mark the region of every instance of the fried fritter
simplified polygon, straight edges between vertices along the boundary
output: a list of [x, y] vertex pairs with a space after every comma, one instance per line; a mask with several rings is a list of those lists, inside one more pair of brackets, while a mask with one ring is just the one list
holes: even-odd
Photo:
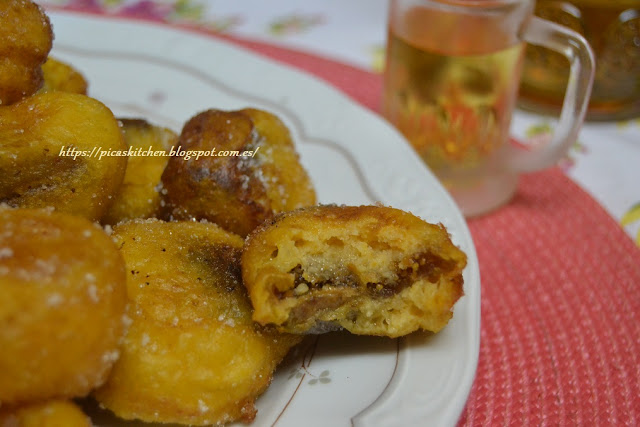
[[253, 319], [263, 325], [276, 324], [280, 330], [293, 333], [316, 333], [341, 327], [355, 334], [378, 335], [396, 337], [421, 329], [436, 332], [442, 329], [452, 316], [452, 307], [463, 293], [462, 271], [466, 263], [466, 255], [452, 243], [443, 225], [432, 225], [409, 213], [383, 206], [321, 206], [303, 209], [279, 215], [272, 221], [263, 225], [247, 238], [242, 258], [243, 279], [254, 308]]
[[[242, 236], [246, 235], [262, 222], [277, 213], [316, 204], [315, 192], [308, 176], [301, 164], [287, 128], [274, 114], [254, 109], [245, 109], [237, 111], [208, 110], [195, 116], [185, 124], [177, 145], [182, 151], [197, 150], [206, 152], [215, 149], [215, 154], [185, 160], [185, 157], [175, 156], [170, 159], [162, 178], [164, 187], [165, 219], [206, 219]], [[247, 153], [245, 157], [231, 155], [228, 151], [235, 151], [239, 154]]]
[[28, 0], [2, 0], [0, 4], [0, 105], [9, 105], [35, 93], [42, 86], [43, 80], [42, 65], [45, 61], [52, 46], [53, 38], [53, 32], [48, 18], [39, 6]]
[[38, 402], [16, 407], [4, 407], [0, 408], [0, 426], [5, 427], [91, 427], [92, 423], [79, 407], [70, 401], [62, 400], [50, 400], [52, 401]]
[[55, 58], [49, 57], [42, 67], [44, 82], [41, 91], [60, 91], [87, 95], [88, 83], [82, 74], [72, 66]]
[[144, 155], [133, 155], [128, 158], [126, 173], [119, 193], [109, 211], [103, 219], [104, 223], [115, 224], [126, 219], [149, 218], [156, 216], [160, 207], [161, 197], [159, 192], [162, 174], [169, 159], [169, 152], [177, 140], [177, 134], [169, 129], [153, 125], [142, 119], [120, 119], [121, 124], [126, 144], [133, 149], [155, 153], [164, 151], [168, 156]]
[[117, 248], [103, 230], [85, 219], [48, 210], [11, 208], [1, 207], [0, 215], [0, 405], [12, 405], [46, 399], [84, 396], [95, 387], [103, 383], [118, 355], [118, 347], [123, 334], [126, 297], [124, 262]]
[[111, 205], [123, 179], [126, 167], [126, 156], [99, 156], [103, 153], [127, 149], [117, 121], [110, 110], [98, 101], [83, 95], [63, 92], [52, 92], [34, 95], [14, 105], [0, 107], [0, 201], [13, 206], [36, 208], [53, 207], [59, 211], [79, 215], [94, 221], [100, 219]]
[[97, 400], [121, 418], [170, 423], [180, 423], [196, 425], [221, 423], [236, 420], [250, 422], [255, 416], [254, 400], [268, 387], [276, 366], [299, 337], [282, 335], [253, 323], [251, 319], [251, 306], [242, 283], [239, 263], [243, 240], [211, 223], [183, 222], [164, 223], [158, 220], [137, 220], [115, 226], [113, 235], [127, 263], [127, 283], [131, 324], [123, 345], [121, 358], [117, 362], [107, 383], [94, 393]]

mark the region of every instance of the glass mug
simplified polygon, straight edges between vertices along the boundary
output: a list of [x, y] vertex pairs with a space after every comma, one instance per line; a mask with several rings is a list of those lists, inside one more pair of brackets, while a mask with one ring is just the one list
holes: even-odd
[[[508, 201], [516, 190], [518, 174], [548, 168], [562, 157], [576, 138], [584, 118], [594, 77], [593, 53], [585, 39], [576, 32], [533, 16], [534, 0], [390, 0], [385, 74], [382, 112], [392, 124], [401, 131], [455, 199], [465, 216], [475, 216], [489, 211]], [[571, 63], [571, 76], [567, 86], [560, 118], [551, 142], [543, 147], [527, 150], [510, 142], [509, 128], [517, 97], [526, 42], [547, 47], [565, 55]]]
[[[536, 0], [535, 14], [544, 19], [556, 22], [585, 36], [593, 50], [596, 58], [596, 67], [593, 87], [586, 120], [622, 120], [640, 116], [640, 0]], [[527, 46], [518, 102], [520, 107], [546, 113], [557, 112], [560, 108], [569, 72], [569, 64], [563, 56], [539, 46]]]

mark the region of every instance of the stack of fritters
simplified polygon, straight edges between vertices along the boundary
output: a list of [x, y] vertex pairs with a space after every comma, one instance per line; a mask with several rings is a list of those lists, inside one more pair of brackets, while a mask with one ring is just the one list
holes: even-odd
[[[397, 337], [417, 330], [440, 331], [451, 317], [453, 305], [462, 294], [462, 271], [467, 260], [463, 252], [454, 246], [443, 226], [429, 224], [406, 212], [382, 206], [316, 206], [315, 190], [300, 160], [289, 130], [276, 114], [252, 108], [230, 111], [211, 109], [194, 115], [178, 133], [140, 118], [116, 118], [108, 107], [87, 95], [87, 80], [73, 66], [49, 57], [53, 36], [49, 20], [38, 6], [27, 0], [0, 1], [0, 350], [0, 424], [88, 426], [91, 422], [70, 399], [91, 396], [120, 418], [197, 425], [254, 420], [256, 399], [268, 387], [276, 367], [305, 334], [344, 328], [353, 333]], [[101, 155], [96, 150], [113, 153], [154, 151], [155, 155]], [[210, 154], [182, 157], [186, 150]]]

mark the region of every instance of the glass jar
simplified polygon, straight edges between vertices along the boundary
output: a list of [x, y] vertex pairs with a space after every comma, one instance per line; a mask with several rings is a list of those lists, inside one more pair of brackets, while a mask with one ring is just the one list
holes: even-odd
[[[640, 116], [640, 0], [537, 0], [535, 13], [539, 17], [559, 23], [580, 33], [588, 40], [595, 54], [596, 60], [596, 74], [586, 120], [619, 120]], [[528, 45], [526, 53], [520, 90], [519, 106], [539, 112], [556, 112], [560, 110], [569, 72], [569, 62], [561, 55], [542, 47]]]

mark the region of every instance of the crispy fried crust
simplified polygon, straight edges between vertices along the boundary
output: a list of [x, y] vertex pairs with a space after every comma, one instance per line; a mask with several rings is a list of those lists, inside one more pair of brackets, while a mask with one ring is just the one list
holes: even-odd
[[[106, 151], [126, 150], [126, 146], [117, 121], [110, 110], [98, 101], [83, 95], [60, 92], [52, 92], [35, 95], [11, 106], [0, 107], [0, 201], [13, 206], [33, 208], [52, 207], [59, 211], [82, 216], [91, 220], [98, 220], [106, 213], [119, 189], [125, 173], [127, 158], [121, 156], [99, 157], [91, 154], [97, 150]], [[72, 150], [77, 150], [74, 158]]]
[[124, 330], [123, 319], [125, 311], [126, 297], [124, 263], [120, 254], [109, 237], [98, 227], [83, 218], [41, 210], [4, 208], [0, 208], [0, 350], [0, 406], [53, 398], [66, 398], [84, 396], [95, 387], [103, 383], [118, 354], [118, 346]]
[[82, 74], [72, 66], [55, 58], [49, 57], [42, 66], [43, 76], [44, 82], [41, 91], [60, 91], [87, 95], [88, 83]]
[[141, 219], [154, 217], [158, 214], [161, 204], [160, 186], [162, 174], [169, 159], [169, 152], [177, 140], [177, 134], [169, 129], [154, 125], [142, 119], [120, 119], [121, 126], [126, 144], [133, 149], [139, 149], [145, 152], [151, 151], [155, 153], [163, 151], [168, 155], [164, 157], [152, 155], [135, 155], [128, 158], [126, 171], [123, 183], [111, 207], [103, 219], [104, 223], [113, 224], [130, 219]]
[[51, 400], [49, 401], [33, 403], [17, 407], [4, 407], [0, 408], [0, 426], [7, 427], [91, 427], [92, 425], [90, 420], [77, 405], [70, 401], [62, 400]]
[[218, 154], [226, 151], [255, 152], [253, 157], [223, 156], [205, 156], [188, 160], [178, 156], [170, 159], [162, 178], [165, 194], [165, 219], [206, 219], [242, 236], [246, 235], [266, 219], [270, 218], [276, 213], [315, 204], [315, 193], [309, 178], [300, 163], [288, 130], [276, 116], [260, 110], [246, 109], [232, 112], [209, 110], [198, 114], [185, 124], [177, 144], [182, 150], [198, 150], [207, 151], [215, 149]]
[[404, 211], [381, 206], [319, 206], [282, 214], [253, 232], [247, 239], [242, 258], [243, 278], [254, 308], [253, 319], [262, 324], [276, 324], [280, 330], [295, 333], [321, 332], [338, 326], [356, 334], [379, 335], [396, 337], [421, 329], [436, 332], [442, 329], [451, 318], [453, 305], [463, 294], [462, 270], [466, 264], [466, 255], [453, 244], [443, 226], [430, 224]]
[[249, 422], [255, 417], [254, 401], [270, 383], [274, 369], [290, 348], [299, 341], [299, 337], [279, 334], [252, 323], [250, 304], [242, 283], [239, 262], [243, 240], [213, 224], [186, 222], [163, 223], [157, 219], [124, 223], [114, 227], [114, 236], [126, 261], [128, 274], [127, 283], [132, 321], [122, 349], [122, 354], [105, 386], [95, 393], [96, 400], [122, 418], [159, 422], [197, 425], [223, 423], [238, 420]]
[[52, 46], [53, 38], [53, 32], [48, 18], [38, 5], [28, 0], [2, 0], [0, 4], [0, 105], [9, 105], [35, 93], [42, 86], [43, 80], [42, 65], [45, 61]]

